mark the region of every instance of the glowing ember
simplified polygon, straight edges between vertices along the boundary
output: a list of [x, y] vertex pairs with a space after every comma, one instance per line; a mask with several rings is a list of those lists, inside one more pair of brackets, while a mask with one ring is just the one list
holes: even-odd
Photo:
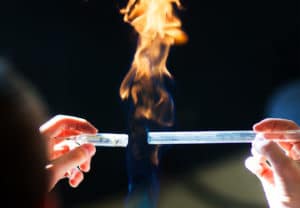
[[134, 118], [143, 118], [157, 122], [162, 125], [170, 126], [173, 122], [173, 103], [172, 99], [168, 93], [164, 88], [163, 82], [165, 77], [171, 78], [171, 75], [166, 67], [166, 63], [169, 51], [171, 45], [185, 43], [188, 39], [186, 34], [181, 29], [181, 23], [174, 13], [174, 5], [178, 8], [181, 6], [179, 0], [129, 0], [127, 6], [121, 12], [124, 16], [124, 21], [132, 25], [139, 36], [138, 45], [131, 68], [121, 84], [120, 91], [120, 95], [122, 99], [132, 99], [135, 106]]

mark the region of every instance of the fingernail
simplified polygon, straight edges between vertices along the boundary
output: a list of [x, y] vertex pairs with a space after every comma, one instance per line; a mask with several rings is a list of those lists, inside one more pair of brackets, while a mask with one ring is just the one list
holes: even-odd
[[81, 146], [86, 150], [87, 150], [88, 154], [91, 156], [92, 156], [96, 153], [96, 149], [95, 146], [94, 146], [91, 144], [85, 144]]
[[70, 185], [74, 188], [76, 188], [77, 187], [76, 182], [76, 181], [77, 180], [73, 179], [71, 180], [70, 181]]

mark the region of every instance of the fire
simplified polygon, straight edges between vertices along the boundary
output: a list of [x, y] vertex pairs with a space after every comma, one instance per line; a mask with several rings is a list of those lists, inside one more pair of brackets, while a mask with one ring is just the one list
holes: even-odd
[[157, 122], [160, 124], [170, 126], [173, 122], [173, 111], [174, 105], [171, 97], [165, 89], [163, 81], [165, 77], [170, 78], [172, 77], [166, 66], [167, 59], [171, 45], [185, 43], [188, 39], [186, 34], [181, 29], [181, 23], [174, 13], [174, 6], [181, 8], [180, 0], [129, 0], [127, 6], [120, 11], [124, 16], [124, 21], [132, 25], [135, 30], [139, 35], [137, 49], [130, 69], [123, 81], [120, 88], [120, 95], [122, 99], [132, 99], [135, 106], [135, 118], [143, 118]]

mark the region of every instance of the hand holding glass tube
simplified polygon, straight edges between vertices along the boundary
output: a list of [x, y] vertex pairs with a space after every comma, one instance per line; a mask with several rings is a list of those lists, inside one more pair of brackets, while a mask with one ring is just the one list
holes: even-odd
[[40, 132], [45, 138], [47, 142], [49, 159], [49, 163], [46, 168], [50, 175], [49, 190], [51, 190], [59, 180], [67, 177], [69, 181], [70, 186], [76, 187], [80, 184], [83, 179], [83, 173], [90, 170], [91, 157], [95, 154], [96, 149], [94, 145], [90, 143], [88, 143], [78, 146], [74, 142], [70, 142], [65, 138], [83, 134], [89, 134], [91, 135], [96, 134], [97, 130], [94, 126], [84, 119], [72, 116], [62, 115], [57, 115], [52, 118], [43, 124], [40, 128]]
[[[292, 121], [283, 119], [266, 119], [254, 125], [254, 130], [257, 132], [268, 132], [270, 133], [261, 134], [261, 137], [256, 138], [252, 145], [252, 156], [248, 157], [245, 162], [246, 167], [254, 174], [258, 177], [262, 184], [270, 208], [296, 208], [300, 207], [300, 168], [299, 164], [300, 154], [300, 140], [298, 136], [294, 138], [297, 134], [280, 134], [277, 132], [292, 131], [299, 132], [300, 127]], [[275, 138], [279, 142], [273, 142]]]

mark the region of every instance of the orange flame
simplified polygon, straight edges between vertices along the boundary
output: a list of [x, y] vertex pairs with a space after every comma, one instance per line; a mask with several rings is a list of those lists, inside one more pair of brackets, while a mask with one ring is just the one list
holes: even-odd
[[179, 19], [174, 15], [174, 10], [173, 6], [181, 7], [179, 0], [129, 0], [127, 6], [120, 11], [124, 16], [124, 21], [132, 25], [139, 36], [138, 45], [131, 68], [121, 84], [120, 91], [120, 95], [122, 99], [126, 99], [131, 98], [135, 106], [135, 118], [145, 118], [168, 126], [173, 124], [173, 102], [168, 92], [164, 89], [163, 82], [164, 77], [171, 78], [171, 75], [166, 67], [166, 63], [169, 52], [170, 46], [174, 44], [181, 44], [187, 41], [187, 35], [180, 29], [181, 23]]

